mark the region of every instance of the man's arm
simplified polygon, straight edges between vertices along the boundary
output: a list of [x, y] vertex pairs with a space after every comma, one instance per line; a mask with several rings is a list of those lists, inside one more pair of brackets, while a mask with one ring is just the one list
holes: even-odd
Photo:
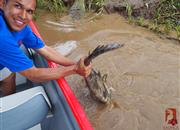
[[45, 58], [58, 64], [65, 66], [69, 66], [77, 64], [78, 63], [65, 57], [60, 54], [53, 49], [45, 45], [43, 48], [37, 49], [35, 50]]
[[34, 82], [41, 82], [45, 81], [58, 79], [58, 78], [67, 76], [73, 74], [77, 73], [76, 70], [76, 69], [75, 65], [67, 67], [53, 68], [39, 68], [33, 67], [29, 69], [19, 72], [22, 75], [26, 77], [30, 80]]
[[59, 68], [39, 68], [33, 67], [29, 69], [19, 72], [21, 74], [26, 77], [30, 80], [36, 82], [41, 82], [51, 80], [60, 79], [58, 78], [63, 77], [73, 74], [79, 74], [79, 75], [87, 77], [90, 74], [92, 66], [90, 65], [86, 67], [84, 67], [84, 60], [81, 58], [77, 63], [77, 64], [69, 66], [63, 67], [63, 66]]
[[36, 82], [40, 82], [57, 79], [61, 77], [64, 77], [73, 74], [79, 74], [79, 75], [87, 77], [90, 73], [92, 67], [91, 65], [87, 66], [84, 65], [84, 59], [82, 58], [77, 62], [76, 62], [65, 57], [60, 54], [51, 48], [45, 45], [43, 48], [37, 49], [36, 50], [37, 52], [45, 58], [63, 66], [59, 67], [60, 68], [39, 68], [33, 67], [29, 69], [19, 72], [21, 74], [26, 77], [30, 80]]

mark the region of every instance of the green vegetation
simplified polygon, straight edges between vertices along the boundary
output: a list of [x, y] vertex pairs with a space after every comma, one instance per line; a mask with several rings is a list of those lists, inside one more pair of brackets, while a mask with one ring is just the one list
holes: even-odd
[[177, 33], [177, 37], [180, 38], [180, 25], [179, 25], [175, 27], [175, 29]]
[[64, 4], [62, 0], [38, 0], [37, 7], [37, 8], [41, 9], [45, 9], [52, 12], [59, 13], [57, 12], [62, 12], [66, 11], [65, 5]]
[[171, 30], [175, 30], [177, 33], [177, 37], [180, 37], [179, 32], [180, 34], [180, 20], [179, 22], [180, 18], [180, 1], [178, 0], [161, 0], [161, 1], [157, 7], [156, 9], [156, 13], [154, 18], [154, 22], [156, 23], [164, 26], [164, 31], [165, 33], [169, 33]]
[[128, 17], [129, 22], [132, 22], [133, 18], [132, 17], [133, 8], [132, 7], [128, 2], [127, 0], [125, 1], [126, 3], [126, 10]]
[[155, 10], [156, 12], [154, 15], [153, 19], [148, 20], [148, 23], [144, 18], [142, 14], [140, 17], [136, 18], [132, 16], [133, 9], [126, 1], [126, 10], [128, 17], [129, 22], [134, 23], [140, 26], [142, 26], [154, 31], [155, 32], [167, 34], [171, 32], [172, 31], [176, 31], [177, 37], [178, 38], [180, 38], [180, 1], [178, 0], [161, 0], [157, 6]]
[[[50, 11], [53, 12], [63, 12], [67, 10], [67, 6], [66, 8], [65, 5], [64, 6], [63, 0], [38, 0], [37, 8], [41, 9], [45, 9]], [[105, 0], [85, 0], [84, 6], [85, 4], [86, 8], [86, 9], [90, 10], [101, 11], [103, 9], [104, 3]]]
[[88, 9], [93, 9], [97, 12], [102, 11], [103, 10], [104, 2], [106, 1], [102, 0], [92, 0], [90, 4], [92, 6], [87, 6], [91, 8]]

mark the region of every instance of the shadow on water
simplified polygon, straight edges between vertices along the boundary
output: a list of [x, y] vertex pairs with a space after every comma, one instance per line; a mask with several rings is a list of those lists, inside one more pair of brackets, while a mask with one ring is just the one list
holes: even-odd
[[[178, 114], [180, 111], [180, 81], [179, 83], [180, 75], [180, 46], [177, 44], [173, 44], [174, 41], [164, 39], [160, 39], [157, 35], [143, 28], [131, 25], [128, 24], [124, 19], [117, 15], [104, 15], [97, 19], [89, 20], [86, 19], [75, 22], [71, 22], [68, 17], [63, 17], [59, 19], [54, 19], [51, 15], [45, 14], [36, 23], [43, 38], [47, 44], [51, 45], [72, 40], [77, 42], [77, 48], [68, 57], [78, 60], [79, 57], [87, 55], [89, 51], [94, 49], [98, 44], [106, 44], [116, 42], [123, 43], [126, 45], [122, 48], [106, 54], [104, 54], [93, 61], [93, 67], [108, 75], [108, 84], [115, 89], [112, 96], [113, 100], [111, 104], [105, 105], [98, 103], [91, 98], [87, 87], [83, 78], [77, 75], [66, 77], [75, 94], [84, 108], [95, 130], [162, 130], [165, 122], [165, 112], [166, 108], [176, 108]], [[179, 123], [180, 122], [180, 118], [177, 118]]]

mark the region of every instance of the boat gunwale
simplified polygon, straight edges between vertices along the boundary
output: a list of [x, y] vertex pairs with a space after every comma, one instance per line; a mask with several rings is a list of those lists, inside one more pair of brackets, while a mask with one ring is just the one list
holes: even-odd
[[[75, 95], [71, 89], [69, 85], [65, 79], [64, 78], [60, 78], [56, 80], [59, 86], [59, 87], [62, 91], [69, 106], [70, 106], [70, 110], [71, 109], [74, 116], [77, 121], [78, 124], [81, 130], [93, 130], [93, 129], [83, 109]], [[32, 20], [29, 24], [32, 30], [36, 35], [37, 36], [43, 40], [34, 23], [33, 22]], [[58, 66], [57, 64], [53, 62], [48, 60], [48, 63], [49, 67], [53, 68]]]

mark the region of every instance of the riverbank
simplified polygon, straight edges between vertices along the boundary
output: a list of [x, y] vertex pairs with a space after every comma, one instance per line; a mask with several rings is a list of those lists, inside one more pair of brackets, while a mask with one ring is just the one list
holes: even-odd
[[66, 12], [70, 14], [73, 18], [78, 19], [83, 18], [85, 15], [84, 11], [86, 10], [90, 11], [94, 10], [95, 11], [99, 13], [97, 14], [106, 13], [110, 14], [115, 13], [117, 13], [122, 16], [126, 18], [129, 22], [129, 23], [138, 25], [148, 29], [151, 30], [159, 35], [160, 34], [164, 34], [160, 36], [160, 37], [178, 41], [180, 44], [180, 21], [179, 23], [180, 15], [180, 2], [177, 1], [179, 0], [172, 0], [168, 1], [164, 0], [104, 0], [106, 1], [101, 0], [97, 0], [96, 2], [93, 0], [92, 1], [84, 0], [77, 1], [71, 0], [62, 0], [55, 2], [51, 2], [48, 4], [52, 6], [45, 6], [48, 2], [42, 2], [47, 0], [41, 0], [38, 4], [40, 8], [44, 5], [45, 7], [51, 11], [55, 10], [56, 14], [59, 11], [58, 15], [62, 13], [59, 12]]
[[109, 0], [105, 5], [105, 9], [109, 14], [117, 12], [119, 14], [127, 18], [130, 23], [135, 24], [139, 26], [141, 26], [153, 31], [158, 34], [163, 34], [164, 36], [165, 37], [169, 39], [176, 40], [180, 43], [180, 25], [179, 21], [180, 17], [180, 3], [176, 0], [172, 1], [160, 0], [119, 0], [117, 1], [113, 0]]

